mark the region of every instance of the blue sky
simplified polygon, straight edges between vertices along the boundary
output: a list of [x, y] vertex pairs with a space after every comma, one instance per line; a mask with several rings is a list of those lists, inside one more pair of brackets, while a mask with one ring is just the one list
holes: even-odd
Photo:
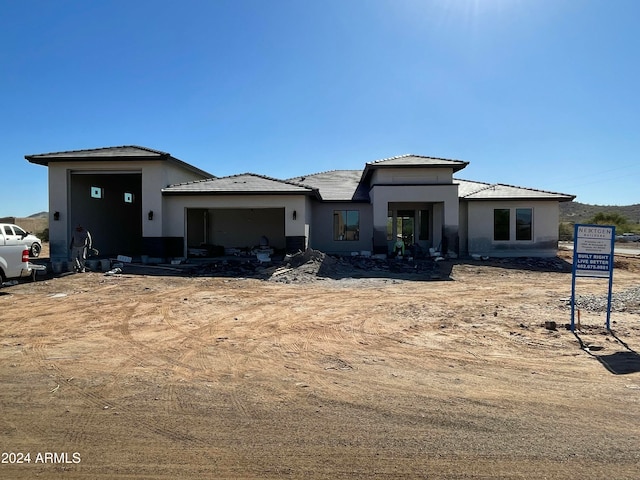
[[361, 169], [365, 162], [408, 153], [470, 161], [458, 178], [519, 185], [577, 195], [577, 201], [604, 205], [640, 203], [638, 180], [640, 176], [640, 63], [638, 59], [640, 2], [633, 0], [155, 0], [64, 1], [0, 0], [0, 153], [3, 172], [0, 193], [0, 215], [25, 216], [48, 209], [47, 168], [26, 162], [26, 154], [135, 144], [165, 151], [217, 176], [251, 172], [282, 178], [336, 169]]

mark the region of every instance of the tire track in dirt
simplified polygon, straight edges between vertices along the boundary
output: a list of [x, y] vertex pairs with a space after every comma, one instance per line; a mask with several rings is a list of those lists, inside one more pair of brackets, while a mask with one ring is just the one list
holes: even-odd
[[121, 339], [128, 343], [132, 348], [127, 352], [134, 358], [143, 363], [147, 363], [151, 360], [157, 360], [164, 364], [189, 370], [191, 369], [190, 365], [180, 361], [172, 356], [173, 353], [179, 354], [180, 350], [169, 343], [175, 341], [175, 339], [169, 338], [155, 342], [153, 347], [150, 343], [135, 339], [131, 332], [130, 323], [138, 303], [127, 306], [127, 308], [123, 313], [121, 320], [117, 320], [117, 324], [115, 328]]
[[[345, 339], [346, 333], [335, 326], [336, 320], [334, 312], [328, 309], [318, 315], [316, 308], [319, 303], [330, 300], [326, 293], [314, 294], [306, 294], [303, 300], [295, 294], [285, 301], [269, 306], [269, 314], [275, 319], [269, 323], [273, 327], [270, 339], [271, 350], [279, 351], [282, 362], [278, 367], [287, 369], [287, 375], [296, 387], [318, 389], [324, 390], [333, 388], [335, 380], [331, 375], [327, 375], [327, 370], [331, 370], [337, 365], [345, 365], [349, 363], [340, 359], [330, 351], [326, 351], [325, 345], [341, 344]], [[261, 350], [266, 351], [265, 342], [263, 341]], [[309, 316], [310, 311], [314, 312], [314, 316]], [[271, 357], [275, 358], [272, 352]]]
[[[229, 314], [211, 316], [206, 324], [189, 332], [179, 343], [184, 352], [179, 361], [193, 366], [190, 378], [211, 381], [212, 376], [209, 372], [214, 368], [218, 381], [225, 385], [230, 407], [243, 418], [251, 418], [251, 400], [245, 397], [243, 385], [254, 372], [264, 372], [278, 367], [273, 358], [274, 347], [283, 348], [273, 334], [283, 329], [282, 311], [288, 309], [280, 305], [264, 305], [262, 299], [255, 299], [254, 292], [248, 292], [254, 304], [246, 305], [239, 300], [231, 303], [238, 303], [238, 315]], [[174, 372], [169, 393], [169, 410], [191, 408], [191, 404], [186, 404], [179, 398], [184, 394], [178, 382], [181, 372], [174, 368]], [[234, 329], [241, 329], [239, 334], [246, 336], [247, 322], [251, 322], [252, 338], [240, 345], [234, 341]], [[297, 298], [296, 294], [291, 294], [284, 302]], [[233, 305], [227, 305], [227, 310]]]
[[[78, 384], [68, 371], [56, 363], [47, 362], [47, 352], [44, 342], [36, 342], [28, 349], [27, 358], [30, 363], [34, 365], [43, 373], [53, 378], [58, 387], [51, 389], [50, 395], [69, 395], [70, 405], [75, 398], [80, 398], [80, 411], [67, 410], [66, 421], [62, 437], [57, 440], [60, 449], [73, 448], [84, 445], [92, 434], [96, 424], [100, 423], [99, 415], [107, 415], [114, 412], [125, 417], [128, 423], [138, 428], [144, 429], [167, 439], [200, 446], [206, 446], [205, 442], [191, 435], [179, 432], [172, 428], [165, 427], [158, 423], [156, 419], [146, 420], [110, 396], [103, 393], [113, 381], [106, 382], [96, 390]], [[40, 437], [44, 440], [50, 438], [51, 431], [46, 428], [48, 424], [39, 422], [32, 423], [28, 429], [32, 438]], [[138, 357], [134, 356], [126, 359], [111, 372], [111, 378], [115, 380], [124, 366], [132, 364]]]
[[[21, 351], [26, 361], [26, 365], [33, 368], [47, 379], [28, 393], [28, 397], [38, 396], [43, 394], [42, 390], [48, 389], [52, 395], [56, 388], [56, 383], [58, 379], [57, 371], [52, 363], [48, 365], [45, 359], [47, 355], [47, 350], [44, 336], [34, 337], [34, 341], [29, 345], [25, 345]], [[17, 424], [17, 430], [29, 432], [29, 437], [46, 439], [49, 434], [46, 428], [46, 424], [42, 422], [21, 423]], [[24, 402], [27, 404], [32, 402]]]
[[[125, 374], [128, 368], [136, 364], [147, 365], [158, 362], [162, 365], [167, 365], [172, 369], [184, 369], [188, 371], [193, 369], [192, 365], [181, 361], [172, 355], [180, 353], [179, 349], [168, 344], [176, 339], [158, 342], [154, 348], [146, 343], [135, 338], [129, 326], [139, 304], [137, 302], [125, 305], [119, 312], [119, 319], [112, 313], [111, 319], [115, 321], [115, 326], [111, 326], [131, 348], [120, 346], [117, 351], [121, 353], [126, 352], [127, 358], [117, 366], [116, 370], [121, 374]], [[81, 391], [94, 406], [103, 408], [107, 406], [111, 409], [115, 410], [121, 415], [125, 415], [128, 421], [133, 423], [139, 427], [173, 441], [178, 441], [201, 445], [203, 442], [190, 434], [177, 431], [172, 428], [163, 427], [157, 420], [146, 420], [138, 415], [133, 414], [116, 400], [91, 392]], [[177, 396], [175, 390], [170, 389], [168, 394], [171, 399]]]
[[[157, 418], [148, 419], [117, 400], [114, 395], [108, 396], [100, 393], [107, 387], [103, 385], [98, 391], [92, 391], [73, 382], [67, 382], [65, 387], [73, 391], [84, 399], [84, 403], [88, 408], [70, 417], [72, 428], [66, 433], [64, 440], [74, 445], [82, 444], [88, 439], [88, 433], [99, 421], [99, 415], [109, 415], [114, 413], [125, 418], [128, 424], [139, 429], [144, 429], [155, 434], [173, 441], [179, 441], [185, 443], [203, 446], [207, 443], [189, 434], [177, 431], [173, 428], [163, 426], [159, 423]], [[131, 364], [131, 358], [125, 360], [125, 364]], [[61, 369], [60, 373], [65, 375]]]
[[[215, 317], [209, 318], [206, 324], [192, 329], [185, 328], [176, 319], [180, 314], [180, 306], [174, 310], [161, 302], [160, 311], [162, 322], [174, 335], [155, 342], [153, 346], [146, 342], [136, 339], [131, 330], [132, 319], [137, 315], [137, 305], [131, 306], [120, 319], [118, 325], [118, 332], [125, 341], [132, 346], [136, 353], [131, 356], [144, 362], [157, 361], [168, 366], [172, 373], [167, 382], [166, 396], [168, 413], [189, 411], [197, 406], [190, 400], [189, 389], [180, 384], [186, 379], [193, 380], [212, 381], [212, 371], [215, 371], [217, 376], [228, 375], [239, 378], [246, 372], [248, 357], [244, 355], [233, 355], [230, 350], [233, 346], [223, 346], [229, 339], [229, 331], [221, 329], [220, 324], [225, 326], [229, 323]], [[240, 397], [234, 394], [234, 389], [230, 389], [231, 402], [236, 410], [246, 417], [247, 409]], [[246, 308], [242, 310], [244, 316], [250, 315], [254, 318], [261, 308], [247, 310]], [[181, 298], [186, 289], [171, 292], [170, 298]], [[167, 302], [167, 296], [159, 293], [152, 301]], [[214, 353], [213, 349], [220, 350], [219, 354]], [[185, 316], [185, 321], [189, 321], [189, 317]]]
[[[250, 411], [244, 398], [239, 389], [249, 369], [249, 364], [258, 360], [251, 354], [255, 351], [255, 347], [249, 347], [246, 343], [240, 347], [233, 339], [233, 324], [227, 329], [221, 328], [228, 324], [223, 320], [209, 319], [209, 323], [189, 332], [180, 342], [180, 347], [183, 352], [180, 358], [180, 362], [191, 366], [189, 373], [189, 378], [205, 381], [216, 381], [226, 383], [230, 407], [245, 419], [251, 417]], [[179, 387], [178, 382], [184, 379], [184, 373], [173, 367], [169, 400], [169, 412], [183, 412], [194, 407], [192, 403], [184, 399], [183, 389]], [[243, 315], [255, 318], [262, 316], [262, 307], [258, 307], [250, 309], [243, 309]]]
[[[27, 357], [31, 364], [48, 376], [53, 378], [56, 385], [50, 392], [52, 396], [66, 394], [69, 390], [79, 393], [80, 388], [73, 384], [73, 376], [70, 375], [57, 363], [47, 360], [47, 350], [44, 341], [38, 341], [33, 343], [27, 351]], [[87, 431], [95, 421], [97, 410], [91, 408], [87, 408], [80, 413], [67, 416], [67, 422], [62, 439], [62, 447], [82, 445], [87, 439]], [[83, 405], [93, 407], [100, 403], [105, 404], [100, 399], [99, 395], [82, 392], [80, 396], [84, 399]], [[44, 423], [37, 431], [46, 438], [50, 433], [45, 428]], [[70, 398], [71, 401], [66, 403], [71, 403], [74, 399]]]

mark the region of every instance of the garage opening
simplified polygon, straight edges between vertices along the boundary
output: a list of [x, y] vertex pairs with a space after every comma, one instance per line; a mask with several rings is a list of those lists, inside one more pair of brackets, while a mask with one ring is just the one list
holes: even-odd
[[222, 208], [218, 209], [187, 209], [187, 244], [188, 252], [195, 252], [199, 255], [205, 254], [209, 256], [219, 256], [231, 251], [248, 252], [261, 245], [261, 239], [266, 236], [269, 246], [276, 251], [284, 251], [286, 245], [285, 234], [285, 208], [255, 208], [247, 209]]
[[142, 216], [141, 212], [142, 192], [142, 173], [94, 172], [72, 172], [70, 179], [70, 209], [69, 230], [79, 223], [91, 232], [95, 248], [99, 249], [101, 256], [114, 256], [119, 254], [131, 256], [142, 254]]

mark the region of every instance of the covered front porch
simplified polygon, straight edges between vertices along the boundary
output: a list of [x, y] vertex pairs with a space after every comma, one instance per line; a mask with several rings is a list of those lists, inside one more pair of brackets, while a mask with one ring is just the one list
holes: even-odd
[[458, 198], [456, 185], [404, 186], [375, 186], [371, 192], [374, 214], [374, 228], [373, 243], [375, 253], [394, 253], [394, 246], [398, 240], [403, 240], [405, 251], [409, 250], [416, 255], [428, 253], [431, 248], [444, 253], [457, 252], [458, 236]]
[[[388, 205], [387, 228], [387, 253], [395, 253], [398, 242], [402, 241], [405, 251], [411, 252], [412, 256], [419, 257], [428, 254], [430, 248], [438, 249], [442, 239], [441, 231], [442, 219], [442, 205], [438, 204], [422, 202], [392, 202]], [[434, 229], [434, 222], [439, 227]]]

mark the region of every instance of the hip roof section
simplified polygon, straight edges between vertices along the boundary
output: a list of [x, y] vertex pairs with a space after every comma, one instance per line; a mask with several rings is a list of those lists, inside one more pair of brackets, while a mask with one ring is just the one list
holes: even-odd
[[515, 186], [497, 183], [491, 184], [482, 182], [454, 179], [454, 183], [458, 183], [459, 198], [466, 200], [516, 200], [520, 199], [533, 200], [539, 200], [572, 201], [576, 196], [566, 194], [524, 187]]
[[158, 160], [171, 162], [204, 177], [212, 177], [211, 174], [172, 156], [170, 153], [139, 146], [130, 145], [128, 146], [120, 146], [46, 153], [40, 154], [26, 155], [25, 159], [32, 163], [47, 166], [51, 163], [56, 162], [86, 162], [90, 161], [97, 162], [103, 161], [106, 162], [121, 161], [125, 162]]
[[334, 170], [288, 179], [290, 181], [309, 186], [318, 190], [322, 201], [342, 201], [369, 202], [369, 187], [361, 182], [362, 170]]
[[312, 187], [289, 181], [281, 180], [261, 175], [250, 173], [246, 173], [224, 177], [213, 178], [171, 185], [161, 190], [164, 195], [224, 195], [279, 194], [289, 195], [294, 194], [312, 195], [317, 196], [317, 190]]

